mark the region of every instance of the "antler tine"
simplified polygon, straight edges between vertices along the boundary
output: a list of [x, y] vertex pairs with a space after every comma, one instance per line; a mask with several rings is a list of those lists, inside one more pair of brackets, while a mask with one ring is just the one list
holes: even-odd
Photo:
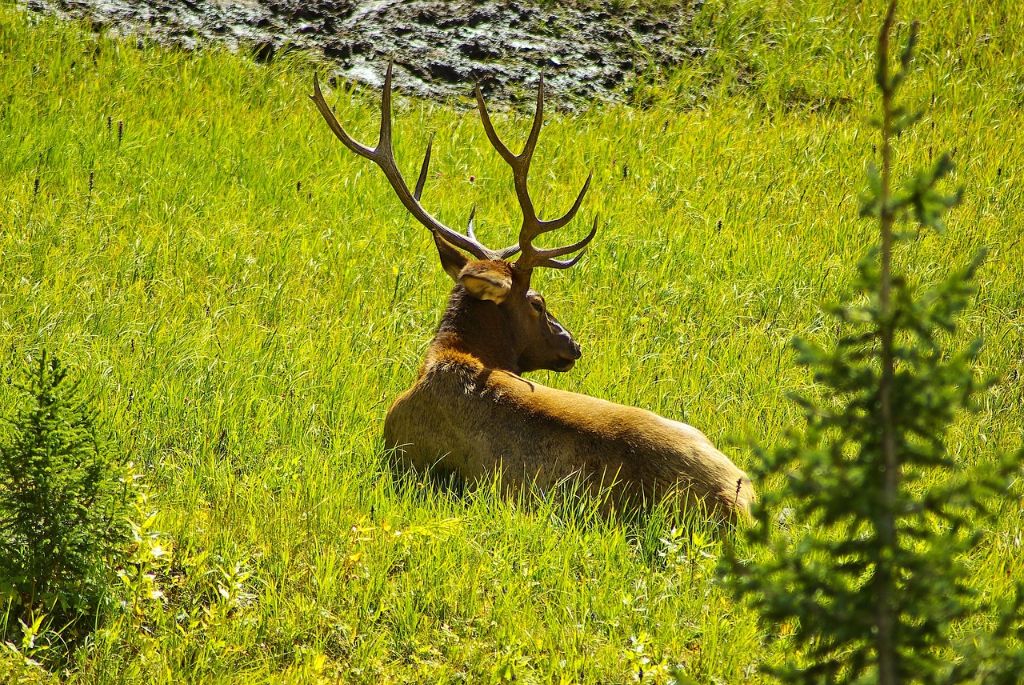
[[572, 244], [555, 248], [546, 249], [534, 248], [532, 253], [535, 258], [539, 260], [543, 260], [551, 258], [564, 256], [585, 248], [592, 240], [596, 235], [598, 224], [598, 218], [595, 216], [594, 222], [591, 231], [582, 239]]
[[385, 150], [389, 152], [393, 159], [392, 132], [392, 83], [393, 61], [389, 60], [386, 71], [385, 82], [382, 92], [381, 103], [381, 118], [379, 136], [377, 150]]
[[342, 127], [327, 104], [320, 88], [317, 76], [314, 72], [314, 93], [310, 97], [334, 134], [344, 145], [357, 155], [373, 160], [375, 159], [375, 150], [354, 140]]
[[539, 80], [538, 91], [534, 117], [530, 132], [520, 157], [525, 158], [525, 164], [528, 168], [533, 156], [542, 126], [543, 122], [544, 94], [544, 85], [543, 74], [539, 74]]
[[[497, 259], [506, 260], [518, 253], [520, 250], [519, 244], [515, 244], [494, 252]], [[471, 240], [476, 240], [475, 233], [475, 216], [476, 206], [473, 204], [467, 223], [467, 229], [466, 234]]]
[[507, 260], [521, 251], [520, 245], [516, 244], [502, 249], [498, 251], [498, 256], [500, 259]]
[[446, 226], [430, 214], [419, 202], [426, 178], [432, 146], [432, 137], [425, 156], [414, 193], [410, 191], [397, 165], [392, 145], [391, 90], [393, 64], [389, 61], [381, 102], [381, 119], [379, 137], [376, 147], [372, 148], [356, 141], [342, 127], [324, 98], [316, 75], [314, 73], [314, 93], [310, 97], [334, 134], [346, 147], [356, 154], [372, 161], [382, 170], [403, 205], [418, 221], [434, 234], [439, 236], [452, 245], [468, 252], [479, 259], [501, 259], [506, 250], [493, 251], [472, 238], [464, 235]]
[[[414, 199], [419, 200], [421, 199], [427, 176], [432, 150], [432, 146], [435, 134], [431, 133], [425, 153], [421, 168], [414, 191]], [[474, 237], [470, 232], [469, 237], [474, 240]]]
[[544, 233], [561, 228], [568, 224], [576, 215], [588, 190], [594, 173], [591, 171], [572, 206], [562, 217], [548, 221], [538, 220], [539, 228], [538, 234]]
[[593, 176], [591, 172], [570, 209], [561, 217], [547, 221], [541, 220], [538, 216], [528, 190], [528, 174], [543, 123], [544, 84], [542, 74], [539, 80], [536, 107], [530, 132], [520, 155], [513, 154], [497, 135], [488, 113], [479, 85], [475, 88], [475, 95], [482, 122], [488, 139], [499, 154], [512, 169], [515, 190], [523, 215], [523, 220], [518, 246], [522, 251], [522, 255], [516, 263], [517, 267], [527, 270], [540, 266], [567, 268], [576, 263], [581, 255], [569, 260], [563, 261], [552, 259], [585, 248], [596, 234], [597, 219], [591, 232], [582, 240], [567, 246], [545, 250], [533, 247], [532, 241], [541, 234], [561, 228], [570, 222], [579, 211]]
[[475, 203], [471, 208], [471, 209], [467, 223], [466, 235], [471, 239], [475, 239], [475, 234], [474, 230], [475, 224], [475, 216], [476, 208]]
[[533, 153], [535, 149], [543, 119], [543, 81], [541, 77], [535, 114], [530, 134], [521, 153], [516, 156], [499, 138], [490, 119], [486, 104], [478, 83], [475, 88], [475, 94], [482, 122], [488, 139], [499, 154], [512, 169], [516, 194], [524, 216], [524, 228], [527, 223], [533, 224], [538, 221], [532, 200], [529, 195], [527, 180]]
[[517, 162], [517, 158], [501, 140], [497, 135], [489, 116], [485, 101], [478, 83], [474, 91], [486, 136], [499, 154], [509, 165], [515, 166]]
[[567, 269], [577, 264], [585, 253], [585, 249], [570, 259], [566, 260], [548, 259], [542, 261], [536, 266], [540, 266], [559, 269]]

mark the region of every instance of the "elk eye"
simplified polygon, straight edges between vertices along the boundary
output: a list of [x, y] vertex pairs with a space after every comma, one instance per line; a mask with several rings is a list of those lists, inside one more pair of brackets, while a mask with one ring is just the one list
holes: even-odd
[[538, 299], [530, 300], [531, 306], [539, 313], [543, 313], [544, 309], [544, 305], [542, 301]]

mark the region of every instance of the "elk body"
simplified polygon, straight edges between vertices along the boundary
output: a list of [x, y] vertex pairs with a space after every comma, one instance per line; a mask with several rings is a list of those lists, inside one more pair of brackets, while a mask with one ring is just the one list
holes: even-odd
[[445, 226], [419, 204], [431, 154], [428, 146], [416, 187], [410, 191], [395, 162], [391, 139], [391, 68], [389, 64], [382, 97], [380, 135], [375, 149], [358, 143], [340, 126], [315, 80], [312, 99], [336, 136], [352, 151], [380, 166], [406, 209], [431, 232], [443, 267], [455, 283], [438, 329], [414, 385], [395, 400], [385, 420], [385, 440], [404, 465], [420, 471], [441, 470], [470, 481], [499, 475], [506, 489], [515, 490], [531, 485], [546, 489], [575, 477], [592, 489], [604, 488], [612, 507], [636, 507], [669, 496], [681, 498], [683, 506], [704, 506], [714, 517], [728, 520], [747, 512], [754, 493], [747, 475], [695, 428], [648, 411], [548, 387], [522, 377], [523, 373], [543, 369], [567, 372], [581, 355], [580, 346], [548, 310], [543, 297], [529, 286], [535, 267], [567, 268], [576, 263], [596, 233], [597, 219], [586, 238], [564, 247], [542, 249], [532, 245], [536, 236], [565, 226], [578, 211], [591, 181], [587, 180], [570, 210], [560, 219], [540, 220], [527, 190], [527, 175], [543, 121], [543, 80], [539, 87], [535, 117], [523, 152], [514, 155], [497, 136], [478, 87], [475, 95], [487, 138], [512, 169], [515, 191], [524, 217], [517, 244], [500, 250], [489, 249], [474, 238], [472, 213], [466, 235]]

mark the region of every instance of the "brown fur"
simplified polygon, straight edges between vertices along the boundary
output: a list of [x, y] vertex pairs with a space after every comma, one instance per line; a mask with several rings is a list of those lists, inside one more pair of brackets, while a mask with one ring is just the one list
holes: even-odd
[[[747, 512], [754, 495], [749, 479], [697, 429], [644, 410], [547, 387], [517, 375], [532, 368], [567, 368], [543, 354], [553, 345], [541, 335], [551, 326], [531, 325], [516, 308], [534, 310], [527, 301], [538, 296], [528, 289], [529, 275], [518, 274], [514, 266], [503, 262], [470, 262], [457, 272], [448, 262], [444, 268], [463, 277], [452, 292], [448, 306], [415, 384], [395, 401], [385, 421], [385, 440], [404, 464], [418, 470], [443, 469], [468, 480], [487, 478], [500, 472], [505, 487], [515, 490], [532, 483], [544, 490], [569, 477], [580, 476], [591, 488], [610, 484], [611, 505], [621, 507], [650, 503], [672, 493], [689, 505], [699, 501], [718, 518], [730, 519]], [[462, 284], [488, 270], [512, 277], [511, 293], [500, 303], [479, 299]], [[563, 348], [553, 358], [565, 361]]]

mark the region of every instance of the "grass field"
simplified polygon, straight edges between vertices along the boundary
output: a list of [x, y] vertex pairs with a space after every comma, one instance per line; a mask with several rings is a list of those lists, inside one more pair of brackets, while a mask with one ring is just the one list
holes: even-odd
[[[543, 503], [521, 507], [483, 490], [458, 501], [427, 487], [397, 487], [385, 466], [380, 432], [390, 400], [411, 383], [450, 288], [426, 231], [407, 216], [378, 170], [342, 149], [307, 99], [314, 65], [292, 54], [268, 66], [214, 49], [193, 54], [104, 38], [0, 4], [0, 372], [8, 379], [28, 352], [46, 346], [80, 369], [95, 392], [119, 451], [146, 475], [172, 555], [162, 583], [166, 596], [140, 620], [111, 619], [75, 660], [70, 682], [414, 682], [665, 682], [674, 664], [699, 682], [760, 682], [755, 669], [787, 652], [787, 625], [765, 633], [714, 579], [720, 540], [701, 525], [676, 533], [656, 516], [642, 525], [582, 520]], [[532, 182], [538, 205], [548, 215], [563, 211], [591, 168], [596, 177], [577, 231], [599, 212], [602, 230], [582, 264], [567, 272], [539, 274], [533, 281], [584, 347], [584, 357], [569, 375], [537, 374], [541, 382], [651, 409], [699, 426], [743, 467], [754, 460], [750, 440], [770, 446], [800, 420], [786, 393], [811, 386], [787, 344], [795, 334], [827, 341], [834, 332], [820, 305], [838, 299], [875, 234], [856, 214], [866, 166], [874, 157], [873, 43], [883, 3], [708, 0], [692, 31], [713, 49], [706, 59], [650, 78], [631, 106], [598, 106], [575, 118], [550, 118], [541, 138]], [[921, 52], [905, 98], [928, 108], [923, 123], [898, 141], [896, 167], [918, 166], [944, 149], [955, 150], [954, 182], [968, 189], [944, 236], [925, 235], [897, 258], [916, 278], [930, 279], [990, 249], [961, 338], [984, 338], [979, 372], [996, 377], [979, 415], [957, 425], [950, 449], [966, 464], [1021, 444], [1024, 421], [1024, 65], [1024, 16], [1011, 0], [983, 4], [918, 0], [900, 11], [923, 20]], [[476, 202], [481, 239], [504, 244], [518, 224], [509, 175], [467, 107], [397, 100], [396, 153], [411, 177], [430, 133], [437, 133], [425, 204], [457, 227]], [[1019, 483], [972, 566], [979, 589], [999, 596], [1024, 571]], [[330, 92], [341, 121], [365, 141], [376, 136], [376, 92]], [[526, 117], [499, 117], [499, 132], [514, 141], [525, 137]]]

